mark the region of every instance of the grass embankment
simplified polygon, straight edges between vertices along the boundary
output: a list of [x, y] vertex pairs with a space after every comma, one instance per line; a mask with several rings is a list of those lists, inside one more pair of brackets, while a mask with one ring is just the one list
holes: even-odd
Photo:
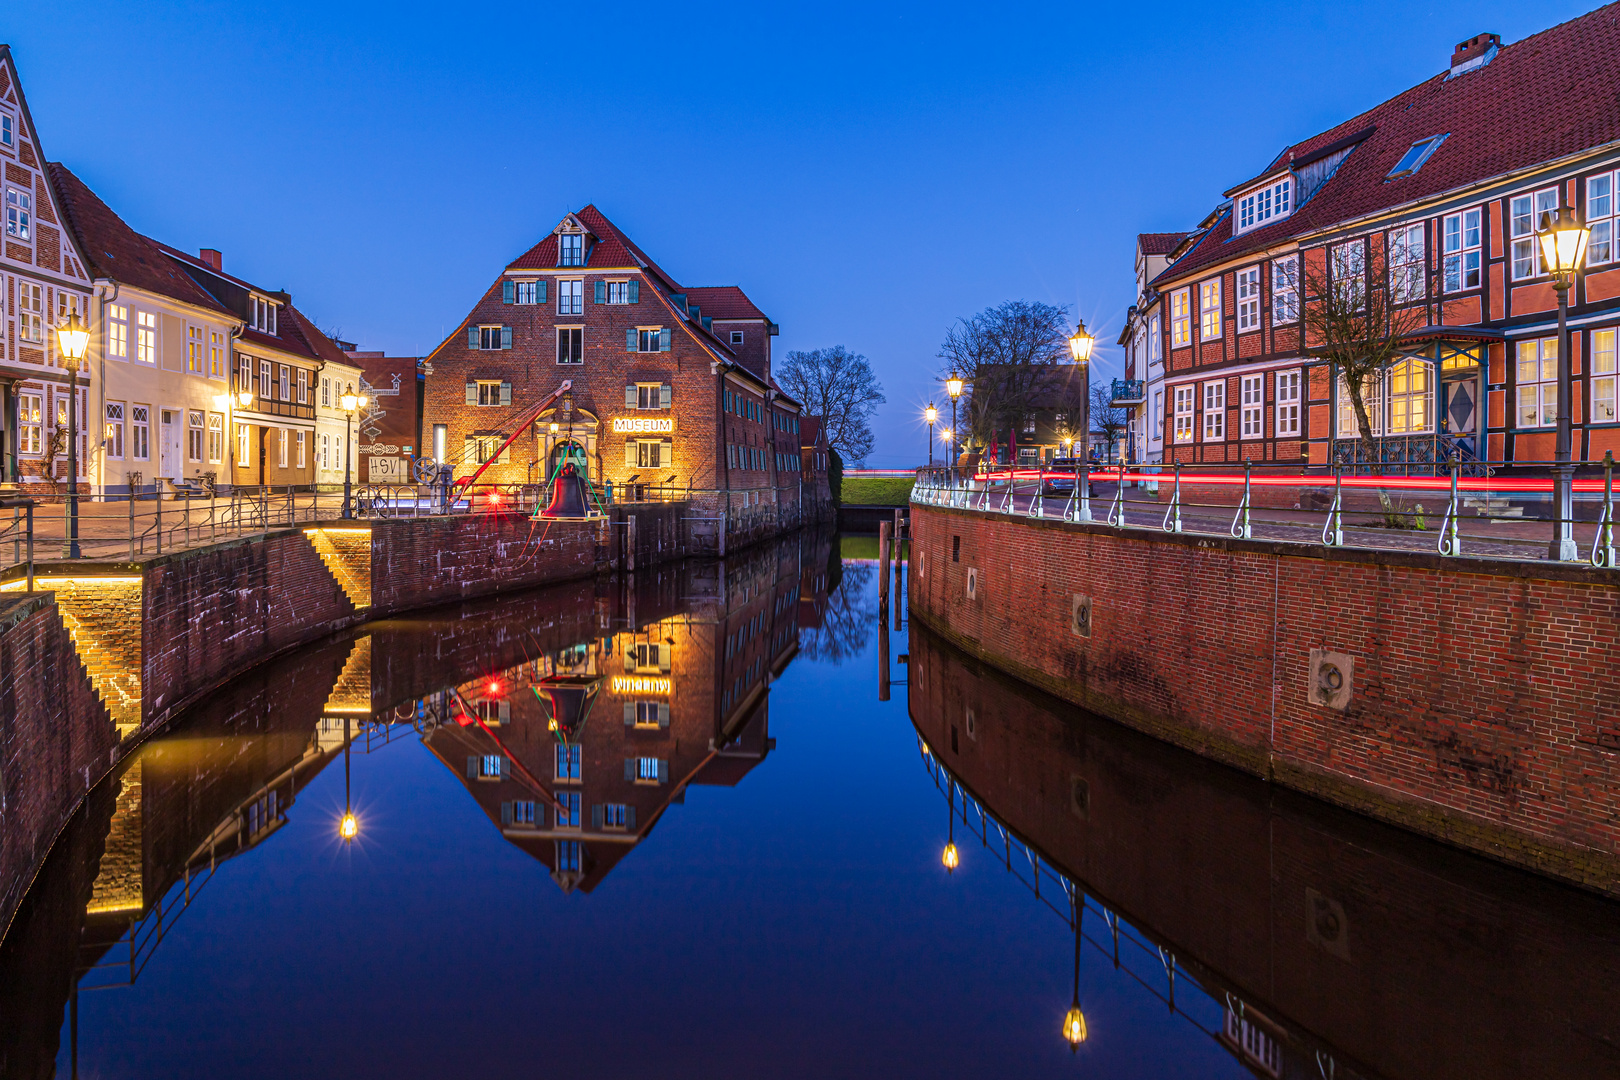
[[846, 476], [842, 479], [841, 502], [846, 505], [869, 506], [903, 506], [907, 504], [914, 482], [914, 478], [854, 478]]
[[[875, 535], [856, 534], [839, 536], [840, 557], [844, 559], [867, 560], [877, 560], [879, 556], [879, 538]], [[909, 540], [902, 540], [899, 546], [898, 558], [903, 562], [909, 558]], [[895, 558], [896, 554], [891, 552], [891, 558]]]

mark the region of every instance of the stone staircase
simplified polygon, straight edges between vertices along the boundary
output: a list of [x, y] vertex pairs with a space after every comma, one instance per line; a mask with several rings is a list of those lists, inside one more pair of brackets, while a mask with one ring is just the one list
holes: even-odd
[[140, 578], [41, 578], [36, 587], [56, 593], [56, 604], [94, 688], [106, 706], [122, 738], [140, 729], [142, 711], [142, 584]]
[[372, 639], [369, 635], [355, 640], [343, 669], [329, 695], [325, 708], [325, 713], [337, 715], [369, 716], [372, 710], [372, 681], [371, 677]]
[[368, 528], [309, 528], [304, 534], [342, 590], [357, 610], [371, 607], [371, 534]]

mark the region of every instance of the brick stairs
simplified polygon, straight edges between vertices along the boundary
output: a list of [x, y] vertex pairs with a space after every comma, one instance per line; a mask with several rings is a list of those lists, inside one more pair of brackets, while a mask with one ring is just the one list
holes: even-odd
[[371, 670], [371, 652], [372, 638], [368, 635], [355, 641], [343, 669], [331, 691], [325, 706], [325, 711], [330, 714], [360, 716], [369, 716], [371, 712], [372, 691]]
[[122, 738], [139, 729], [142, 712], [141, 666], [142, 662], [142, 584], [139, 578], [82, 578], [60, 579], [40, 578], [38, 588], [55, 592], [57, 605], [91, 683], [108, 710]]
[[346, 596], [358, 610], [371, 607], [371, 534], [369, 529], [353, 528], [313, 528], [303, 533]]

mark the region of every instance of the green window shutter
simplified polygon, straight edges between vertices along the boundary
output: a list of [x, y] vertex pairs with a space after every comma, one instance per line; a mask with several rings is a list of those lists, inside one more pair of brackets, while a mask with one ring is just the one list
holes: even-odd
[[633, 409], [637, 407], [638, 399], [637, 387], [633, 384], [627, 384], [625, 388], [625, 407]]
[[547, 281], [543, 279], [537, 282], [536, 289], [536, 293], [537, 303], [542, 304], [547, 303], [547, 289], [548, 285]]
[[603, 826], [603, 808], [601, 804], [592, 804], [591, 809], [591, 827], [596, 830], [601, 830]]
[[479, 328], [475, 325], [468, 326], [468, 347], [476, 350], [479, 346]]
[[[633, 439], [627, 439], [625, 446], [625, 466], [632, 468], [637, 467], [637, 442]], [[627, 668], [630, 666], [627, 661]]]
[[623, 723], [628, 726], [635, 724], [635, 704], [629, 701], [623, 702]]
[[500, 402], [502, 406], [510, 406], [512, 395], [512, 384], [508, 381], [502, 381], [500, 388]]
[[471, 406], [477, 406], [478, 389], [476, 382], [468, 381], [465, 385], [465, 404]]
[[512, 328], [504, 325], [501, 329], [501, 349], [509, 349], [512, 347]]
[[669, 384], [660, 385], [660, 408], [667, 409], [671, 408], [672, 398], [672, 388]]
[[639, 303], [639, 280], [633, 279], [628, 282], [628, 302], [632, 304]]
[[624, 759], [624, 779], [627, 781], [634, 781], [636, 777], [635, 763], [634, 759]]
[[671, 343], [672, 331], [666, 328], [659, 331], [659, 347], [658, 351], [667, 352], [671, 350]]
[[665, 759], [659, 759], [657, 763], [657, 777], [660, 784], [668, 782], [668, 761]]
[[638, 332], [634, 327], [627, 329], [627, 352], [636, 352], [638, 347]]
[[510, 304], [514, 303], [514, 296], [515, 286], [513, 281], [509, 280], [502, 281], [502, 296], [504, 304]]
[[606, 285], [605, 281], [599, 280], [594, 283], [594, 302], [597, 304], [606, 304]]
[[670, 720], [670, 713], [668, 704], [664, 703], [660, 703], [657, 707], [658, 717], [658, 723], [660, 728], [668, 728]]
[[478, 775], [478, 768], [479, 760], [476, 755], [469, 755], [467, 758], [467, 775], [468, 779], [476, 779]]
[[511, 825], [513, 820], [512, 805], [511, 801], [504, 801], [500, 804], [501, 816], [501, 822], [503, 826], [507, 826]]

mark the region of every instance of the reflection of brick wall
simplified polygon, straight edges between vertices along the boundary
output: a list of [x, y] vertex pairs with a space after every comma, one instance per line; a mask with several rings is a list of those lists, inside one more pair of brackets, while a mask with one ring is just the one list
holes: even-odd
[[[1528, 1061], [1539, 1076], [1595, 1076], [1610, 1072], [1620, 1027], [1611, 974], [1620, 963], [1612, 903], [1525, 877], [1275, 788], [1100, 718], [1092, 717], [972, 661], [914, 624], [910, 640], [910, 716], [940, 762], [997, 816], [1099, 900], [1174, 952], [1219, 1003], [1228, 990], [1282, 1028], [1286, 1076], [1317, 1075], [1314, 1051], [1320, 1047], [1384, 1076], [1467, 1076], [1484, 1080], [1522, 1075]], [[999, 872], [1003, 851], [965, 839], [958, 821], [963, 873]], [[1423, 1002], [1423, 1038], [1404, 1038], [1414, 1002]], [[1526, 1025], [1521, 1018], [1537, 1010], [1568, 1022]], [[1307, 925], [1308, 914], [1326, 910], [1336, 923]], [[1458, 991], [1469, 986], [1493, 986], [1489, 996]], [[1107, 929], [1088, 921], [1099, 940]]]
[[3, 789], [3, 826], [0, 830], [0, 927], [9, 921], [33, 872], [79, 801], [106, 770], [117, 739], [116, 730], [91, 685], [51, 595], [38, 592], [30, 596], [9, 594], [0, 599], [0, 764], [0, 785]]
[[[1198, 536], [1121, 536], [1104, 527], [1021, 520], [917, 506], [912, 519], [928, 573], [914, 579], [910, 601], [918, 615], [1002, 666], [1063, 696], [1169, 740], [1361, 811], [1600, 890], [1615, 893], [1620, 863], [1620, 695], [1607, 659], [1620, 601], [1607, 575], [1587, 569], [1386, 552], [1323, 552], [1274, 543]], [[1352, 702], [1343, 714], [1307, 701], [1309, 652], [1320, 647], [1355, 656]], [[1092, 634], [1083, 639], [1070, 630], [1074, 595], [1092, 598]], [[968, 568], [978, 568], [977, 600], [967, 600]]]

